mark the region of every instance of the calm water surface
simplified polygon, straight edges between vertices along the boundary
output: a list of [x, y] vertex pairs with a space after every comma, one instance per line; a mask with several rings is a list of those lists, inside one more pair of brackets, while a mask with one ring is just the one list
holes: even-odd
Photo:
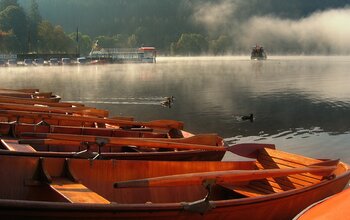
[[[130, 64], [98, 66], [46, 67], [20, 67], [0, 69], [1, 87], [14, 88], [38, 88], [42, 91], [51, 91], [62, 96], [64, 101], [82, 102], [87, 105], [110, 110], [111, 116], [116, 115], [134, 116], [136, 120], [174, 119], [184, 121], [186, 130], [195, 133], [218, 133], [230, 143], [249, 142], [259, 142], [274, 143], [280, 149], [315, 157], [328, 158], [340, 158], [350, 164], [350, 57], [271, 57], [266, 61], [251, 61], [244, 56], [238, 57], [161, 58], [157, 59], [157, 64]], [[170, 109], [159, 104], [167, 96], [174, 96], [175, 100]], [[242, 121], [240, 116], [254, 114], [254, 122]]]

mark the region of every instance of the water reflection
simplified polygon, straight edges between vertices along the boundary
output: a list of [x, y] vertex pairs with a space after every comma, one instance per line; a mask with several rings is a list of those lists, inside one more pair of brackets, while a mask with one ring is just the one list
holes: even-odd
[[[91, 106], [107, 109], [114, 115], [122, 115], [133, 116], [138, 120], [172, 119], [185, 121], [186, 130], [196, 133], [218, 133], [232, 143], [247, 141], [275, 143], [283, 148], [312, 156], [329, 156], [348, 157], [347, 149], [349, 141], [350, 103], [350, 78], [347, 73], [350, 66], [350, 57], [271, 57], [265, 61], [250, 61], [248, 57], [202, 57], [198, 58], [159, 58], [157, 64], [137, 64], [96, 66], [9, 68], [2, 68], [0, 74], [2, 81], [2, 87], [15, 88], [39, 88], [43, 91], [52, 91], [60, 95], [67, 101], [79, 101]], [[165, 108], [160, 104], [164, 97], [175, 96], [176, 100], [170, 108]], [[239, 120], [239, 116], [245, 115], [254, 114], [254, 122]]]

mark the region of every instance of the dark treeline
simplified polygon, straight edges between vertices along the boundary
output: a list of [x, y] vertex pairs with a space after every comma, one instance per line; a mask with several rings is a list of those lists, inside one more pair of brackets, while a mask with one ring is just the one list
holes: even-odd
[[27, 11], [19, 4], [17, 0], [0, 0], [0, 54], [10, 54], [34, 52], [41, 53], [70, 53], [75, 52], [75, 43], [72, 36], [66, 34], [61, 26], [55, 26], [48, 21], [42, 19], [36, 0], [27, 1], [31, 4]]
[[[164, 54], [196, 55], [205, 53], [220, 54], [245, 53], [250, 50], [249, 45], [255, 44], [254, 39], [247, 43], [242, 40], [243, 32], [246, 24], [251, 18], [261, 16], [277, 17], [281, 19], [296, 20], [310, 16], [314, 12], [327, 10], [333, 8], [345, 8], [349, 0], [295, 0], [291, 1], [283, 0], [178, 0], [73, 0], [18, 0], [19, 5], [15, 12], [11, 9], [0, 8], [0, 29], [7, 40], [16, 38], [21, 39], [19, 45], [13, 44], [12, 50], [19, 47], [21, 51], [39, 51], [54, 52], [71, 50], [75, 51], [76, 29], [79, 28], [79, 47], [84, 55], [88, 52], [93, 42], [97, 39], [102, 47], [135, 47], [143, 45], [154, 46]], [[3, 20], [11, 14], [18, 20], [26, 18], [26, 29], [13, 27], [7, 27]], [[294, 47], [287, 43], [285, 47], [292, 53], [294, 49], [301, 50], [304, 48]], [[1, 0], [1, 4], [17, 1], [13, 0]], [[17, 13], [16, 17], [13, 13]]]

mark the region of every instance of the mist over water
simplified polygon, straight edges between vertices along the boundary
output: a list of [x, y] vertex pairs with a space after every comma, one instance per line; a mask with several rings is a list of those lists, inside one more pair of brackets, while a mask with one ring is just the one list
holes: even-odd
[[350, 36], [350, 29], [347, 27], [350, 22], [350, 10], [349, 6], [338, 9], [330, 9], [322, 11], [317, 11], [307, 17], [295, 18], [293, 19], [280, 17], [274, 14], [253, 14], [246, 12], [248, 3], [244, 1], [222, 0], [215, 3], [199, 3], [193, 7], [194, 14], [192, 18], [195, 23], [202, 26], [207, 29], [209, 33], [222, 34], [230, 36], [234, 45], [234, 51], [239, 51], [243, 52], [255, 44], [260, 44], [264, 46], [267, 51], [279, 54], [350, 54], [350, 46], [349, 42]]
[[[235, 57], [194, 57], [158, 58], [157, 64], [123, 64], [92, 66], [22, 67], [0, 68], [1, 88], [38, 88], [42, 91], [51, 91], [62, 96], [63, 101], [83, 102], [87, 105], [109, 110], [111, 116], [134, 116], [136, 120], [144, 120], [171, 119], [185, 121], [185, 130], [195, 133], [217, 133], [222, 136], [231, 144], [242, 142], [256, 142], [275, 143], [278, 148], [310, 156], [340, 158], [350, 163], [350, 153], [349, 149], [350, 137], [349, 131], [350, 113], [350, 80], [348, 71], [350, 67], [350, 57], [344, 56], [325, 57], [321, 56], [271, 56], [265, 61], [251, 61], [248, 56], [239, 56]], [[171, 108], [162, 106], [161, 102], [168, 96], [174, 96], [175, 100]], [[240, 117], [254, 113], [254, 122], [244, 121]]]

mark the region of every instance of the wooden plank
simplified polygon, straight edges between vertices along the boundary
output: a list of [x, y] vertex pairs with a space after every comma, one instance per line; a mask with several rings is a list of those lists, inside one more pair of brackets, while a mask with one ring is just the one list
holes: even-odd
[[18, 141], [16, 140], [5, 139], [1, 139], [1, 143], [4, 147], [6, 149], [10, 151], [28, 152], [36, 152], [36, 151], [32, 146], [25, 144], [18, 144]]
[[[290, 175], [294, 178], [305, 181], [311, 183], [316, 183], [323, 179], [322, 178], [321, 176], [318, 176], [307, 173], [304, 173], [300, 174]], [[275, 165], [271, 166], [265, 164], [263, 167], [260, 163], [256, 163], [257, 167], [259, 167], [259, 169], [272, 169], [281, 168], [279, 169], [288, 168], [294, 168], [289, 166], [285, 166], [278, 164], [277, 168]], [[303, 167], [305, 167], [304, 165]], [[298, 168], [300, 168], [299, 166]]]
[[320, 162], [322, 161], [316, 159], [303, 156], [285, 152], [273, 149], [265, 148], [262, 150], [260, 150], [260, 153], [264, 152], [271, 157], [278, 158], [282, 158], [288, 161], [305, 165], [309, 165]]
[[[322, 161], [315, 159], [293, 154], [276, 150], [268, 149], [264, 149], [259, 151], [258, 160], [259, 162], [256, 164], [259, 169], [287, 168], [297, 168], [304, 167], [308, 165], [320, 162]], [[322, 180], [322, 177], [314, 175], [307, 173], [300, 174], [290, 175], [286, 177], [268, 178], [269, 183], [274, 185], [278, 185], [282, 188], [290, 187], [295, 188], [300, 188], [311, 185], [317, 183]]]
[[253, 188], [257, 187], [257, 188], [266, 190], [274, 192], [281, 192], [286, 191], [292, 189], [290, 186], [288, 189], [283, 189], [277, 184], [270, 184], [270, 182], [269, 181], [261, 180], [259, 181], [251, 181], [249, 185]]
[[53, 178], [51, 184], [50, 182], [50, 187], [65, 198], [72, 203], [92, 203], [105, 204], [109, 204], [110, 202], [101, 196], [91, 190], [82, 184], [73, 182], [68, 179], [64, 178]]

